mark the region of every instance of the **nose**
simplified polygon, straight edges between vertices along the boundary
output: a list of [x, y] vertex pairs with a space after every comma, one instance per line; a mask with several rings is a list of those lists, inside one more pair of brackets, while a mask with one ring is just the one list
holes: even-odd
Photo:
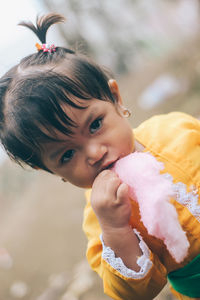
[[90, 166], [91, 164], [91, 166], [100, 161], [104, 158], [107, 152], [107, 147], [104, 145], [100, 145], [97, 143], [93, 142], [89, 142], [87, 145], [86, 149], [87, 161]]

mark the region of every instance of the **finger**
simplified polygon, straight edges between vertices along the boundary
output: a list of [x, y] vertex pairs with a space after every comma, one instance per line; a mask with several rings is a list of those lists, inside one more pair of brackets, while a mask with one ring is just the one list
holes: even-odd
[[118, 175], [113, 171], [109, 169], [105, 170], [102, 170], [104, 171], [100, 172], [96, 178], [103, 178], [104, 180], [115, 177], [118, 177]]
[[115, 172], [108, 170], [104, 170], [98, 175], [93, 183], [92, 190], [94, 194], [94, 191], [101, 193], [101, 199], [103, 198], [107, 199], [108, 198], [111, 200], [116, 200], [117, 194], [117, 190], [121, 182], [119, 178]]
[[117, 199], [119, 202], [119, 203], [123, 202], [128, 199], [129, 188], [127, 184], [123, 183], [121, 183], [118, 188], [117, 193]]
[[[98, 175], [95, 179], [93, 183], [93, 184], [92, 188], [96, 188], [100, 189], [103, 193], [103, 191], [106, 192], [109, 187], [110, 183], [114, 182], [118, 177], [117, 176], [115, 173], [109, 170], [105, 170], [99, 174]], [[112, 188], [111, 189], [112, 191]]]
[[115, 172], [108, 170], [106, 170], [101, 173], [103, 173], [101, 178], [102, 180], [105, 193], [111, 196], [111, 199], [116, 199], [117, 197], [117, 190], [119, 186], [121, 183], [121, 181], [117, 174]]
[[121, 181], [118, 177], [114, 175], [115, 176], [109, 176], [109, 179], [108, 177], [104, 184], [105, 186], [105, 190], [108, 195], [112, 196], [112, 198], [116, 199], [117, 197], [117, 191], [121, 183]]

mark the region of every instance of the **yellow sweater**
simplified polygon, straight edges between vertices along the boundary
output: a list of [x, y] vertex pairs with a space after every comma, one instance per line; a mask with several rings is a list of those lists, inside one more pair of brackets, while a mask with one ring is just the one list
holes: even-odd
[[165, 165], [164, 173], [169, 173], [177, 194], [176, 199], [172, 199], [172, 202], [176, 208], [181, 226], [186, 233], [190, 244], [189, 252], [186, 258], [181, 264], [177, 264], [170, 255], [162, 241], [148, 235], [147, 231], [140, 220], [139, 212], [137, 202], [131, 201], [134, 214], [130, 222], [132, 227], [137, 229], [150, 250], [150, 258], [152, 265], [149, 271], [142, 278], [134, 279], [124, 276], [118, 271], [113, 268], [107, 261], [102, 258], [102, 244], [100, 240], [101, 229], [97, 219], [91, 207], [89, 197], [90, 192], [87, 192], [87, 204], [85, 208], [84, 215], [83, 229], [88, 239], [87, 257], [90, 265], [103, 279], [104, 291], [112, 298], [118, 300], [118, 299], [129, 300], [133, 299], [138, 300], [149, 300], [154, 298], [161, 290], [167, 282], [166, 277], [168, 273], [185, 265], [200, 253], [200, 158], [200, 121], [190, 116], [183, 113], [172, 113], [165, 115], [161, 115], [153, 117], [141, 124], [138, 128], [134, 129], [134, 135], [137, 141], [145, 147], [145, 151], [149, 152]]

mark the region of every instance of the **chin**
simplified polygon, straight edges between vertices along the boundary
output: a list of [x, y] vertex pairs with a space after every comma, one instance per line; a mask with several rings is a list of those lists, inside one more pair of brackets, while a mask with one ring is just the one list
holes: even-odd
[[71, 183], [74, 185], [80, 188], [88, 189], [92, 188], [92, 187], [94, 180], [90, 183]]

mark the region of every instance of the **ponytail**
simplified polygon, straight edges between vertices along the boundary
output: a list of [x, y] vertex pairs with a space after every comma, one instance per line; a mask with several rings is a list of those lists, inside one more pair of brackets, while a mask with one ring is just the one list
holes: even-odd
[[23, 21], [18, 24], [18, 25], [26, 27], [33, 31], [36, 35], [42, 44], [45, 44], [46, 42], [46, 35], [48, 30], [50, 26], [55, 24], [64, 22], [65, 20], [65, 19], [62, 15], [58, 14], [50, 13], [49, 14], [38, 17], [37, 15], [36, 21], [36, 25], [35, 25], [31, 22], [27, 22]]

